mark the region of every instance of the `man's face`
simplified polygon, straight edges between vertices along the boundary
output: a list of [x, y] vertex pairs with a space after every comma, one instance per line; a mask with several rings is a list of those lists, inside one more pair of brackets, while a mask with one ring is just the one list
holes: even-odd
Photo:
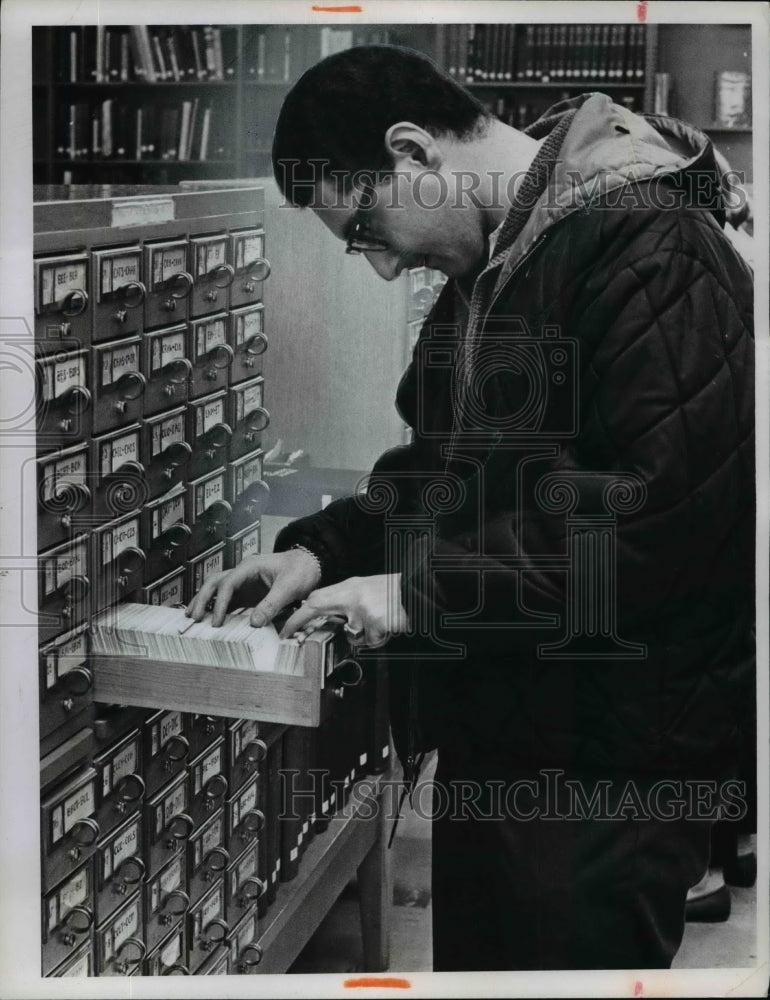
[[365, 235], [384, 242], [386, 249], [362, 251], [371, 265], [385, 280], [394, 280], [404, 268], [427, 266], [441, 271], [451, 277], [459, 277], [475, 270], [486, 256], [486, 242], [477, 210], [462, 203], [455, 191], [452, 177], [418, 166], [398, 169], [374, 188], [355, 189], [349, 194], [339, 197], [330, 183], [319, 184], [314, 212], [336, 237], [346, 242], [353, 226], [359, 222]]

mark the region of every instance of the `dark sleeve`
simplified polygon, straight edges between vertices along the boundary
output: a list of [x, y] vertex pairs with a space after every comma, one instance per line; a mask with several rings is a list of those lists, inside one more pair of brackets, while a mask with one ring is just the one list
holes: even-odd
[[[508, 649], [530, 649], [546, 637], [554, 641], [553, 620], [564, 622], [568, 600], [569, 517], [610, 517], [613, 523], [612, 558], [618, 622], [654, 621], [706, 593], [715, 599], [751, 587], [754, 538], [752, 301], [750, 277], [717, 232], [707, 237], [704, 251], [654, 252], [615, 271], [589, 276], [579, 298], [571, 331], [581, 349], [578, 374], [579, 426], [575, 439], [563, 444], [548, 468], [549, 477], [526, 494], [505, 474], [513, 453], [498, 448], [485, 465], [487, 499], [478, 503], [477, 528], [446, 535], [435, 543], [431, 557], [402, 578], [402, 599], [407, 612], [429, 622], [445, 638], [470, 644], [500, 640]], [[531, 615], [551, 615], [551, 625], [511, 629], [507, 626], [519, 605]], [[499, 399], [515, 410], [520, 404], [508, 372], [502, 370], [495, 381]], [[562, 558], [562, 565], [550, 565], [542, 557], [550, 553]], [[588, 591], [588, 580], [575, 583]]]

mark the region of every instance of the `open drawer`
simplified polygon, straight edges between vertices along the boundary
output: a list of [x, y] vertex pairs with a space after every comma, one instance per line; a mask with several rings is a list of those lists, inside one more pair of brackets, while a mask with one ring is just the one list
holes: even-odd
[[[255, 650], [251, 667], [225, 665], [239, 656], [237, 644], [244, 634], [243, 619], [233, 628], [235, 616], [230, 616], [220, 629], [207, 628], [217, 639], [196, 637], [193, 633], [203, 626], [195, 626], [180, 637], [178, 628], [191, 623], [178, 608], [122, 604], [95, 619], [92, 625], [92, 665], [95, 701], [152, 708], [162, 708], [223, 717], [256, 719], [263, 722], [317, 727], [327, 713], [326, 708], [336, 689], [358, 683], [362, 670], [352, 657], [343, 630], [327, 627], [310, 633], [301, 645], [296, 639], [278, 641], [279, 655], [273, 656], [273, 644]], [[115, 626], [115, 613], [121, 626]], [[263, 630], [252, 629], [253, 635]]]

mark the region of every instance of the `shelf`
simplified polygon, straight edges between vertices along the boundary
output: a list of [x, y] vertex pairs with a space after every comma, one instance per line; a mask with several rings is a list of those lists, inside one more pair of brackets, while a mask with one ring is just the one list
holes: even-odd
[[384, 791], [388, 786], [387, 775], [372, 775], [354, 785], [348, 804], [330, 819], [329, 829], [315, 836], [302, 858], [297, 876], [290, 882], [280, 884], [275, 900], [260, 925], [261, 934], [258, 942], [264, 956], [256, 969], [258, 974], [284, 973], [288, 970], [349, 881], [357, 874], [360, 892], [365, 972], [381, 972], [388, 968], [388, 917], [390, 902], [389, 854], [386, 847], [386, 805]]
[[[227, 166], [235, 163], [234, 158], [226, 158], [219, 160], [171, 160], [145, 159], [76, 159], [76, 160], [57, 158], [52, 161], [56, 166], [77, 167], [90, 166], [97, 167], [144, 166], [171, 167], [178, 166]], [[48, 162], [36, 160], [37, 163]]]
[[224, 81], [209, 81], [205, 80], [189, 81], [159, 81], [73, 81], [52, 81], [52, 86], [59, 88], [72, 87], [91, 89], [103, 88], [129, 90], [133, 89], [160, 88], [210, 87], [217, 88], [230, 88], [238, 86], [237, 81], [230, 80]]
[[495, 89], [518, 90], [547, 89], [581, 89], [586, 88], [591, 89], [604, 88], [610, 90], [644, 90], [645, 83], [615, 83], [608, 81], [596, 81], [592, 82], [582, 81], [546, 82], [534, 81], [530, 82], [518, 81], [513, 82], [473, 81], [462, 85], [469, 89]]

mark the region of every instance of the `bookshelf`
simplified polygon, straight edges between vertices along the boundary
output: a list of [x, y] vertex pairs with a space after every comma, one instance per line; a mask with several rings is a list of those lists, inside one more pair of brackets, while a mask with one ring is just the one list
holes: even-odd
[[274, 125], [284, 96], [302, 72], [325, 55], [360, 43], [406, 44], [434, 58], [508, 124], [523, 128], [559, 99], [599, 88], [635, 110], [650, 110], [657, 55], [657, 30], [654, 26], [626, 25], [411, 24], [318, 26], [253, 24], [213, 26], [76, 26], [33, 29], [34, 183], [176, 184], [180, 181], [262, 177], [270, 173], [270, 149]]

